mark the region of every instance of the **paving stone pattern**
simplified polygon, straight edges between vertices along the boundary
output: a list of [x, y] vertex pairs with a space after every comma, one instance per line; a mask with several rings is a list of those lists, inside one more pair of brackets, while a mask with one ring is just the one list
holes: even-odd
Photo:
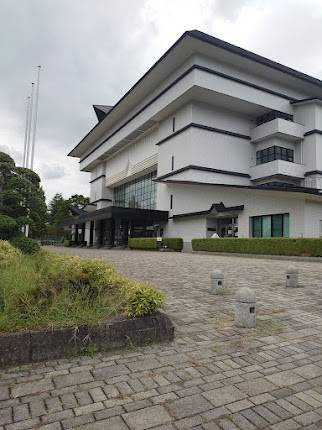
[[[300, 283], [306, 284], [301, 289], [285, 289], [285, 270], [290, 263], [285, 261], [221, 256], [117, 250], [56, 249], [58, 252], [66, 252], [86, 257], [101, 257], [113, 262], [122, 273], [139, 279], [156, 282], [168, 295], [166, 310], [176, 325], [176, 338], [173, 343], [149, 346], [86, 357], [79, 357], [0, 370], [0, 430], [25, 430], [29, 429], [60, 430], [70, 429], [93, 430], [107, 429], [116, 430], [179, 430], [190, 429], [201, 430], [270, 429], [275, 430], [322, 429], [322, 267], [321, 263], [305, 262], [296, 263], [300, 271]], [[245, 285], [256, 290], [258, 317], [256, 330], [238, 329], [233, 325], [234, 295], [237, 289]], [[210, 274], [213, 269], [224, 270], [226, 289], [222, 295], [209, 295]]]

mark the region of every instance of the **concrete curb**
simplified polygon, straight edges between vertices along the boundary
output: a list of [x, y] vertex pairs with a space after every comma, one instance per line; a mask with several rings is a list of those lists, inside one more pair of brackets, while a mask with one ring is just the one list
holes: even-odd
[[163, 313], [157, 313], [149, 316], [138, 318], [130, 318], [105, 322], [92, 326], [82, 325], [84, 326], [40, 330], [22, 331], [11, 333], [4, 333], [0, 334], [0, 367], [16, 365], [61, 358], [71, 355], [78, 355], [85, 354], [89, 347], [95, 347], [95, 351], [107, 351], [132, 346], [138, 346], [153, 342], [172, 341], [174, 338], [174, 327], [169, 317]]
[[313, 257], [295, 256], [273, 255], [246, 254], [240, 253], [232, 253], [205, 251], [192, 251], [189, 253], [203, 255], [226, 256], [233, 257], [231, 256], [246, 258], [262, 259], [281, 260], [291, 261], [306, 262], [317, 262], [322, 263], [322, 257]]

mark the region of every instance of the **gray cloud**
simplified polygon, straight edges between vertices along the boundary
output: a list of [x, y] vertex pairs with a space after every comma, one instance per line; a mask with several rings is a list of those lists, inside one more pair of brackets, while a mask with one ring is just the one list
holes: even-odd
[[41, 175], [43, 179], [43, 180], [58, 179], [63, 178], [66, 174], [64, 166], [53, 163], [52, 164], [44, 163], [41, 166]]
[[[67, 153], [88, 131], [97, 122], [91, 104], [114, 104], [186, 29], [197, 28], [316, 76], [322, 77], [322, 67], [319, 63], [320, 43], [322, 36], [322, 3], [318, 0], [284, 0], [277, 5], [275, 0], [167, 0], [142, 0], [138, 2], [130, 0], [119, 0], [115, 2], [104, 0], [57, 0], [53, 1], [33, 0], [1, 0], [0, 35], [1, 64], [0, 71], [0, 145], [6, 148], [20, 162], [23, 149], [26, 99], [31, 81], [36, 79], [36, 65], [42, 64], [35, 170], [41, 175], [48, 199], [57, 191], [61, 191], [67, 196], [74, 193], [89, 193], [89, 175], [78, 171], [78, 160], [67, 157]], [[55, 176], [58, 165], [62, 173]]]

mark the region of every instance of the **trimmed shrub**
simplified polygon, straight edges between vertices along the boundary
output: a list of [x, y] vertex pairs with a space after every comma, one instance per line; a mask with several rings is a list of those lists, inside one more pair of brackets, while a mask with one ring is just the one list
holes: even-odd
[[144, 284], [131, 280], [124, 280], [125, 284], [123, 287], [125, 301], [124, 299], [124, 311], [127, 316], [132, 317], [139, 317], [149, 315], [153, 313], [163, 305], [165, 297], [163, 293], [159, 290], [152, 286], [148, 284]]
[[16, 222], [12, 217], [5, 215], [0, 214], [0, 239], [6, 240], [11, 238], [15, 233], [18, 227]]
[[21, 251], [16, 248], [9, 243], [8, 241], [0, 240], [0, 266], [4, 265], [9, 264], [18, 257], [21, 256]]
[[152, 238], [148, 237], [150, 238], [129, 238], [128, 243], [128, 247], [131, 249], [154, 250], [157, 250], [159, 247], [159, 245], [156, 239], [157, 238]]
[[170, 238], [164, 237], [166, 238], [162, 238], [161, 246], [164, 247], [166, 247], [172, 249], [176, 251], [182, 251], [183, 245], [183, 239], [181, 238]]
[[34, 254], [40, 250], [40, 247], [37, 241], [26, 237], [25, 236], [21, 236], [15, 238], [11, 240], [11, 242], [16, 248], [20, 249], [23, 254]]
[[71, 246], [71, 241], [67, 239], [65, 239], [63, 243], [65, 247], [67, 247]]
[[131, 249], [154, 250], [158, 250], [162, 247], [166, 247], [173, 250], [177, 251], [181, 251], [183, 247], [183, 238], [170, 238], [168, 237], [162, 238], [162, 241], [157, 241], [156, 237], [149, 238], [129, 238], [128, 247]]
[[192, 247], [193, 251], [223, 252], [232, 253], [258, 254], [263, 255], [275, 255], [298, 256], [307, 256], [318, 257], [322, 256], [322, 239], [318, 238], [209, 238], [203, 239], [192, 239]]

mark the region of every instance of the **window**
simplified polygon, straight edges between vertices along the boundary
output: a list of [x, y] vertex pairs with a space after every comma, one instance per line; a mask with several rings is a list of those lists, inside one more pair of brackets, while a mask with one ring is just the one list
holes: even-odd
[[121, 207], [139, 208], [146, 209], [155, 209], [156, 205], [156, 188], [157, 184], [153, 180], [156, 176], [156, 172], [152, 172], [147, 175], [140, 177], [133, 181], [124, 184], [114, 189], [114, 205]]
[[172, 156], [171, 159], [171, 169], [173, 172], [174, 168], [174, 156]]
[[258, 126], [262, 124], [266, 123], [273, 120], [277, 118], [279, 118], [290, 121], [293, 121], [293, 116], [289, 114], [283, 112], [275, 111], [274, 110], [267, 113], [256, 118], [256, 125]]
[[171, 193], [170, 198], [170, 210], [174, 209], [173, 208], [173, 196]]
[[287, 213], [285, 214], [278, 214], [252, 217], [251, 221], [252, 229], [252, 237], [289, 237], [289, 214]]
[[172, 122], [172, 131], [175, 132], [175, 117], [173, 117]]
[[291, 162], [294, 162], [294, 150], [278, 146], [272, 146], [256, 152], [256, 163], [257, 165], [267, 163], [276, 160], [283, 160]]

